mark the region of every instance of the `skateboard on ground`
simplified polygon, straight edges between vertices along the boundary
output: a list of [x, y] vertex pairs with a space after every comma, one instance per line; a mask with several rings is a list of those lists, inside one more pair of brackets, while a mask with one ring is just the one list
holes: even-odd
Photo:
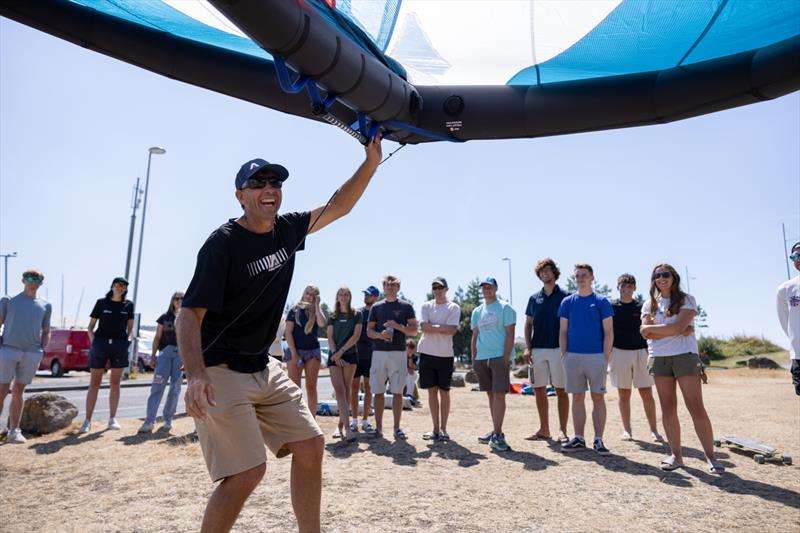
[[736, 436], [724, 436], [720, 439], [714, 441], [715, 446], [721, 446], [723, 443], [732, 446], [754, 452], [753, 459], [760, 464], [764, 464], [767, 460], [780, 457], [781, 462], [786, 465], [792, 465], [792, 456], [781, 453], [775, 448], [765, 443], [758, 440], [746, 437]]

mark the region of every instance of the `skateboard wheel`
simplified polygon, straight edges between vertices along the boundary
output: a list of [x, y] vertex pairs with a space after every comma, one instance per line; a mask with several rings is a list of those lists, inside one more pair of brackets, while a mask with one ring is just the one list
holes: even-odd
[[784, 455], [782, 458], [782, 463], [786, 465], [792, 465], [792, 458], [793, 457]]
[[720, 447], [721, 445], [721, 441], [717, 439], [716, 438], [713, 442], [713, 445], [716, 447]]
[[760, 454], [757, 454], [753, 456], [753, 459], [759, 464], [764, 464], [766, 459], [764, 455]]

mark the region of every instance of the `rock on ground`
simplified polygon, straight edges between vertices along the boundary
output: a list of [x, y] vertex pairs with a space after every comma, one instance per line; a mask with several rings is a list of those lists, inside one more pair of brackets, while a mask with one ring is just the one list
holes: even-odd
[[38, 393], [25, 400], [20, 425], [23, 432], [39, 434], [51, 433], [69, 426], [74, 418], [78, 415], [78, 409], [64, 397], [53, 393]]

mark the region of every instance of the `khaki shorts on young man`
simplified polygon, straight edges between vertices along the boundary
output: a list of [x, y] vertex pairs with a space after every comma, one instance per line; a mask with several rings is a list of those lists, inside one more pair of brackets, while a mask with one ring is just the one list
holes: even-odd
[[559, 348], [532, 348], [532, 354], [533, 388], [537, 388], [544, 387], [551, 384], [556, 388], [563, 389], [566, 384], [566, 378], [562, 359]]
[[373, 394], [380, 394], [385, 390], [385, 386], [387, 379], [389, 382], [389, 389], [391, 394], [402, 394], [405, 386], [408, 366], [408, 357], [405, 351], [385, 351], [373, 350], [372, 359], [370, 370], [370, 387]]
[[291, 453], [285, 444], [307, 440], [323, 434], [302, 398], [302, 392], [288, 377], [273, 358], [269, 358], [268, 365], [263, 371], [254, 373], [243, 373], [232, 371], [225, 365], [211, 366], [206, 369], [214, 389], [216, 406], [209, 407], [206, 419], [195, 419], [198, 436], [210, 476], [215, 481], [243, 472], [266, 462], [265, 444], [276, 457], [281, 458]]
[[647, 349], [629, 350], [613, 348], [609, 364], [609, 373], [612, 385], [617, 388], [624, 388], [624, 389], [653, 387], [654, 381], [647, 368], [648, 356]]
[[474, 369], [477, 375], [480, 390], [484, 392], [493, 392], [508, 393], [510, 386], [509, 366], [505, 362], [503, 357], [496, 357], [496, 358], [476, 360], [474, 364]]

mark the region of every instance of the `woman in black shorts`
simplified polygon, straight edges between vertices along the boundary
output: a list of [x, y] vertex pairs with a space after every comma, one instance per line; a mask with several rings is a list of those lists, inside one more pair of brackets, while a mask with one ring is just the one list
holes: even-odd
[[346, 433], [346, 438], [348, 442], [355, 440], [355, 433], [348, 425], [349, 401], [351, 393], [351, 388], [358, 361], [356, 343], [360, 337], [362, 326], [361, 313], [351, 307], [352, 295], [350, 289], [346, 287], [342, 287], [337, 291], [335, 309], [328, 321], [327, 331], [330, 353], [328, 364], [331, 381], [335, 391], [339, 412], [339, 423], [333, 438], [341, 438], [344, 429]]
[[128, 366], [128, 352], [134, 319], [134, 303], [126, 299], [128, 283], [124, 277], [116, 277], [112, 282], [111, 288], [105, 296], [97, 301], [91, 313], [88, 331], [91, 340], [90, 361], [91, 377], [86, 399], [86, 417], [78, 433], [86, 433], [91, 429], [92, 417], [105, 368], [108, 363], [111, 370], [110, 378], [109, 397], [110, 412], [108, 422], [108, 429], [122, 429], [115, 418], [120, 396], [120, 383], [123, 370]]

